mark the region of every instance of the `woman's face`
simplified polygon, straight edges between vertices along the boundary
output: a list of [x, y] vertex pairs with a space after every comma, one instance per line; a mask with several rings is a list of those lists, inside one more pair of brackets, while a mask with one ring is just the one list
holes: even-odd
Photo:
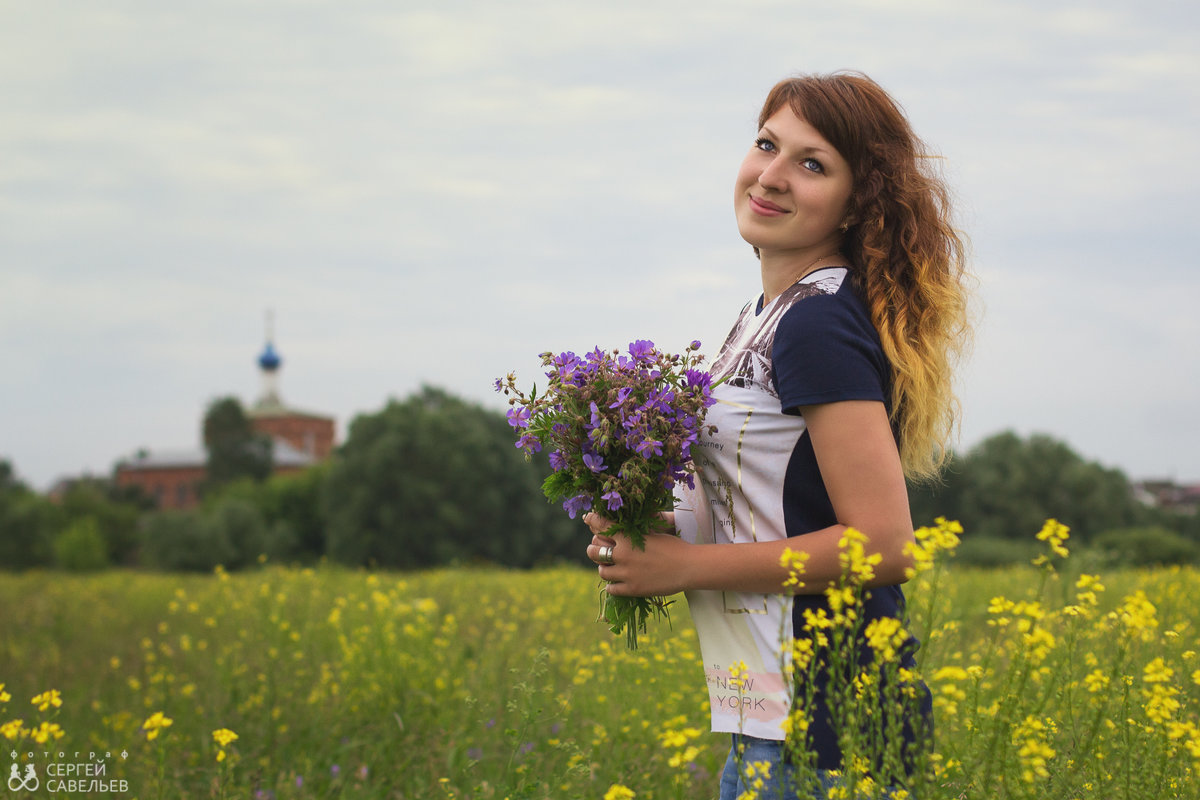
[[840, 227], [845, 220], [853, 186], [851, 168], [841, 155], [817, 131], [785, 105], [766, 121], [738, 171], [735, 188], [735, 210], [739, 232], [746, 241], [758, 248], [763, 257], [791, 254], [799, 258], [813, 258], [837, 252], [841, 239]]

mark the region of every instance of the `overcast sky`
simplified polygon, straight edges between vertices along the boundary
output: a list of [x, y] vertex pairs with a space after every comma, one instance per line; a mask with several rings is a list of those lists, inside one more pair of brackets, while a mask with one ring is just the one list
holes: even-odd
[[1087, 458], [1141, 477], [1200, 481], [1200, 268], [1200, 155], [1200, 6], [1180, 0], [1082, 2], [983, 0], [676, 2], [313, 0], [0, 0], [0, 453], [36, 488], [84, 470], [103, 475], [132, 450], [197, 447], [203, 409], [216, 396], [257, 397], [265, 312], [273, 308], [285, 402], [337, 417], [340, 440], [351, 420], [429, 383], [499, 409], [491, 380], [511, 370], [534, 382], [538, 352], [620, 345], [644, 337], [676, 350], [698, 337], [713, 354], [742, 304], [761, 289], [756, 262], [733, 224], [732, 184], [766, 90], [786, 74], [851, 68], [866, 72], [901, 100], [917, 130], [942, 157], [973, 247], [980, 313], [973, 357], [962, 374], [962, 450], [1003, 429], [1054, 434]]

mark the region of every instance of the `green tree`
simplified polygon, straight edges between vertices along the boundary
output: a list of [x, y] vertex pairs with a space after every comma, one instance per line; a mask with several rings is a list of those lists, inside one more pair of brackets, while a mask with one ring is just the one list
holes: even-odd
[[196, 510], [183, 511], [165, 511], [149, 514], [143, 519], [141, 527], [141, 550], [144, 564], [161, 569], [184, 571], [210, 571], [218, 565], [228, 565], [239, 558], [238, 550], [229, 539], [229, 528]]
[[67, 528], [80, 520], [91, 520], [105, 545], [105, 562], [116, 564], [133, 564], [136, 559], [138, 540], [138, 521], [145, 508], [128, 492], [112, 492], [110, 482], [92, 479], [84, 479], [76, 482], [67, 490], [60, 503]]
[[8, 460], [0, 460], [0, 568], [16, 570], [49, 565], [53, 562], [52, 544], [54, 537], [63, 525], [64, 517], [62, 510], [21, 482]]
[[1049, 517], [1070, 526], [1075, 542], [1085, 542], [1106, 529], [1143, 524], [1151, 513], [1135, 497], [1127, 477], [1120, 471], [1083, 459], [1065, 443], [1046, 435], [1036, 434], [1025, 439], [1008, 430], [985, 440], [962, 456], [954, 458], [941, 486], [915, 487], [909, 492], [917, 524], [928, 524], [926, 517], [940, 515], [961, 521], [967, 537], [990, 537], [1016, 539], [1032, 537]]
[[17, 477], [10, 461], [4, 459], [0, 459], [0, 493], [10, 490], [24, 487]]
[[954, 521], [960, 519], [961, 505], [963, 458], [952, 452], [944, 467], [939, 481], [914, 483], [909, 484], [909, 498], [911, 515], [915, 527], [930, 526], [940, 516]]
[[1176, 523], [1175, 527], [1187, 538], [1192, 541], [1200, 544], [1200, 511], [1194, 511], [1187, 514], [1180, 514], [1170, 515], [1169, 518]]
[[207, 409], [203, 422], [203, 439], [207, 452], [205, 489], [210, 490], [244, 477], [262, 481], [272, 472], [272, 444], [270, 438], [254, 431], [239, 401], [233, 397], [224, 397], [213, 401]]
[[581, 526], [568, 524], [564, 513], [546, 503], [539, 487], [545, 472], [536, 463], [527, 462], [514, 446], [515, 439], [502, 414], [465, 401], [436, 388], [427, 387], [402, 402], [391, 401], [380, 413], [357, 416], [324, 484], [323, 500], [328, 526], [328, 552], [332, 558], [347, 563], [412, 568], [476, 559], [512, 566], [526, 566], [554, 558], [578, 558], [586, 542]]
[[100, 570], [109, 564], [107, 543], [95, 518], [85, 515], [73, 521], [54, 539], [53, 546], [55, 564], [62, 569], [79, 572]]
[[305, 562], [315, 561], [326, 553], [326, 521], [321, 500], [322, 488], [328, 474], [328, 464], [320, 464], [297, 473], [273, 476], [260, 483], [245, 479], [227, 485], [213, 501], [235, 496], [254, 505], [267, 529], [266, 538], [267, 546], [262, 553], [273, 559], [295, 560]]
[[292, 558], [304, 561], [313, 561], [326, 554], [326, 535], [327, 522], [321, 500], [322, 487], [328, 475], [328, 464], [322, 464], [294, 474], [273, 476], [261, 486], [258, 502], [264, 518], [273, 531], [271, 536], [276, 548], [269, 553], [273, 558]]
[[272, 533], [259, 509], [253, 502], [236, 496], [228, 495], [211, 504], [206, 504], [203, 511], [204, 526], [216, 540], [230, 543], [233, 553], [222, 563], [226, 568], [235, 569], [253, 565], [260, 556], [270, 557], [290, 549], [287, 543], [279, 544], [272, 540]]

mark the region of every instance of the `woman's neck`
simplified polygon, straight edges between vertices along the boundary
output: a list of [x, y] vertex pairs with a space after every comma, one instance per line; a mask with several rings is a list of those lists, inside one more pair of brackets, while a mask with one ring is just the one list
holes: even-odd
[[762, 274], [763, 296], [763, 306], [769, 303], [790, 286], [801, 280], [816, 270], [826, 266], [843, 265], [846, 259], [835, 246], [829, 251], [816, 255], [807, 254], [803, 256], [774, 256], [764, 253], [760, 255], [760, 265]]

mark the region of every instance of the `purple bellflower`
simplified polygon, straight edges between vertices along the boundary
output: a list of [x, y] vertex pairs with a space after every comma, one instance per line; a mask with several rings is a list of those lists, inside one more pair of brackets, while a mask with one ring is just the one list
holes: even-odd
[[[704, 411], [713, 404], [711, 375], [701, 368], [700, 342], [693, 340], [682, 355], [667, 354], [648, 340], [634, 340], [625, 351], [595, 348], [581, 357], [571, 352], [541, 354], [548, 385], [540, 395], [529, 396], [517, 388], [513, 373], [497, 382], [497, 389], [509, 397], [508, 422], [518, 436], [516, 444], [528, 457], [545, 447], [552, 472], [543, 487], [548, 498], [561, 504], [571, 519], [595, 508], [611, 520], [613, 533], [627, 536], [635, 547], [643, 547], [646, 534], [660, 530], [660, 513], [674, 507], [674, 488], [681, 483], [693, 488], [692, 446], [712, 427], [703, 425]], [[625, 633], [628, 647], [632, 650], [648, 616], [667, 616], [665, 598], [614, 598], [603, 594], [604, 616], [614, 634]]]

